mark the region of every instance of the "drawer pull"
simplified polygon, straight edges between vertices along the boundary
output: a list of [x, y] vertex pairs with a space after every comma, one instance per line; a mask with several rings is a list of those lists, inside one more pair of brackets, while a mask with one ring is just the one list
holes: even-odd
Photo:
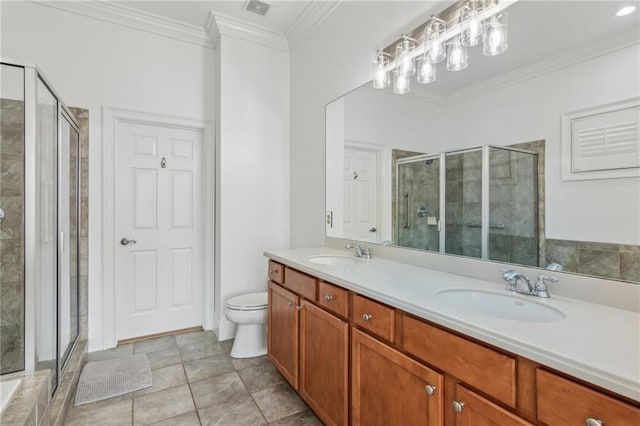
[[296, 307], [297, 311], [300, 311], [304, 308], [300, 305], [297, 305]]
[[327, 302], [329, 302], [333, 300], [334, 298], [334, 296], [330, 295], [325, 295], [325, 297], [324, 297]]
[[288, 301], [288, 303], [289, 307], [293, 307], [294, 306], [294, 302], [292, 301]]
[[604, 424], [602, 421], [602, 420], [594, 418], [587, 418], [585, 422], [585, 425], [588, 426], [603, 426]]
[[279, 272], [277, 269], [270, 269], [269, 272], [270, 275], [275, 274]]
[[365, 314], [362, 315], [362, 319], [365, 321], [370, 321], [373, 317], [373, 315], [365, 313]]
[[425, 387], [425, 389], [428, 395], [434, 395], [435, 392], [437, 388], [434, 386], [427, 384]]
[[463, 402], [457, 401], [453, 401], [452, 404], [452, 406], [455, 412], [457, 413], [461, 413], [463, 410], [465, 404]]

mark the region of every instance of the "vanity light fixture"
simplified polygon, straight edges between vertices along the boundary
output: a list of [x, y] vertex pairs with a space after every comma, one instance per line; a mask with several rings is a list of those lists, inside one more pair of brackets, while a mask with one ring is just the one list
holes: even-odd
[[460, 16], [462, 29], [461, 34], [461, 44], [465, 47], [473, 47], [479, 45], [483, 40], [483, 26], [482, 22], [479, 18], [479, 13], [484, 7], [484, 0], [469, 0], [462, 8]]
[[636, 10], [636, 6], [626, 6], [624, 7], [623, 7], [616, 12], [616, 16], [620, 17], [628, 15], [632, 13]]
[[468, 53], [467, 48], [462, 45], [461, 40], [461, 36], [456, 36], [453, 40], [450, 45], [447, 59], [447, 63], [446, 68], [450, 71], [460, 71], [466, 69], [468, 65]]
[[416, 79], [419, 84], [428, 84], [436, 80], [436, 64], [446, 61], [446, 70], [459, 71], [468, 67], [468, 47], [483, 45], [483, 53], [487, 56], [495, 56], [505, 52], [508, 46], [507, 29], [507, 15], [505, 9], [519, 0], [468, 0], [464, 2], [458, 2], [438, 15], [432, 15], [429, 20], [407, 35], [403, 34], [399, 40], [376, 54], [374, 69], [373, 87], [383, 89], [389, 86], [389, 72], [393, 71], [394, 77], [393, 92], [399, 94], [407, 93], [410, 88], [410, 77], [417, 73]]
[[409, 77], [415, 74], [416, 70], [414, 59], [412, 52], [415, 48], [415, 41], [405, 35], [402, 35], [401, 40], [396, 46], [396, 73], [402, 77]]
[[383, 89], [388, 87], [390, 83], [389, 72], [387, 68], [389, 64], [389, 55], [380, 50], [378, 50], [376, 59], [373, 64], [374, 74], [373, 83], [373, 87], [377, 89]]
[[406, 76], [403, 76], [396, 72], [394, 74], [395, 78], [394, 79], [394, 83], [393, 92], [396, 94], [404, 94], [409, 92], [410, 88], [410, 78]]
[[506, 12], [501, 12], [490, 17], [486, 25], [484, 41], [483, 42], [483, 54], [487, 56], [495, 56], [504, 53], [507, 49], [508, 45], [507, 40], [507, 16]]
[[443, 35], [446, 30], [446, 25], [445, 21], [432, 15], [428, 24], [426, 25], [424, 38], [425, 40], [424, 55], [426, 60], [432, 64], [440, 63], [445, 60], [446, 54], [444, 43]]

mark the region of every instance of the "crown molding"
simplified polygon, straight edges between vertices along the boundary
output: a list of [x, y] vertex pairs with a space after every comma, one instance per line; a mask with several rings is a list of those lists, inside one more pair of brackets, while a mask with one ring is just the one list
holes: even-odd
[[636, 44], [640, 43], [640, 33], [637, 29], [633, 28], [576, 48], [559, 54], [487, 80], [452, 93], [447, 100], [450, 105], [477, 96], [512, 85], [516, 84], [589, 60], [611, 53]]
[[112, 2], [91, 0], [77, 1], [59, 1], [53, 2], [41, 0], [30, 0], [37, 4], [96, 19], [134, 29], [213, 49], [214, 44], [205, 30], [199, 27], [132, 8]]
[[308, 6], [303, 11], [285, 33], [289, 43], [290, 48], [292, 49], [310, 35], [340, 4], [342, 0], [312, 0]]
[[287, 39], [285, 35], [257, 25], [251, 25], [226, 15], [210, 11], [205, 24], [205, 30], [209, 35], [215, 46], [217, 46], [221, 35], [225, 35], [285, 52], [289, 52], [289, 47]]

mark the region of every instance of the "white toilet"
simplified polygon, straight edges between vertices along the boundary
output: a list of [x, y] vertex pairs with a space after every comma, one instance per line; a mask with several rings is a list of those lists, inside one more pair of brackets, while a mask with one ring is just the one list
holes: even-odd
[[234, 358], [249, 358], [263, 355], [267, 353], [266, 332], [267, 312], [268, 292], [260, 292], [258, 293], [250, 293], [241, 295], [228, 299], [225, 305], [225, 314], [227, 319], [237, 325], [237, 330], [234, 343], [231, 351], [230, 356]]

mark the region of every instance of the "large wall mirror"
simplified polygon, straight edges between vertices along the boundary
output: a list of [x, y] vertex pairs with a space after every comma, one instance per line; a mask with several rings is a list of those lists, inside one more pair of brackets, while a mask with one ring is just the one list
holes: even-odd
[[403, 95], [393, 94], [393, 82], [388, 89], [374, 89], [370, 81], [326, 106], [326, 236], [383, 244], [579, 273], [640, 283], [640, 147], [638, 125], [640, 118], [640, 10], [625, 16], [615, 15], [628, 2], [606, 1], [519, 1], [508, 7], [508, 51], [498, 56], [484, 56], [482, 47], [469, 47], [467, 69], [448, 72], [444, 63], [436, 64], [436, 80], [424, 86], [411, 77], [411, 90]]

